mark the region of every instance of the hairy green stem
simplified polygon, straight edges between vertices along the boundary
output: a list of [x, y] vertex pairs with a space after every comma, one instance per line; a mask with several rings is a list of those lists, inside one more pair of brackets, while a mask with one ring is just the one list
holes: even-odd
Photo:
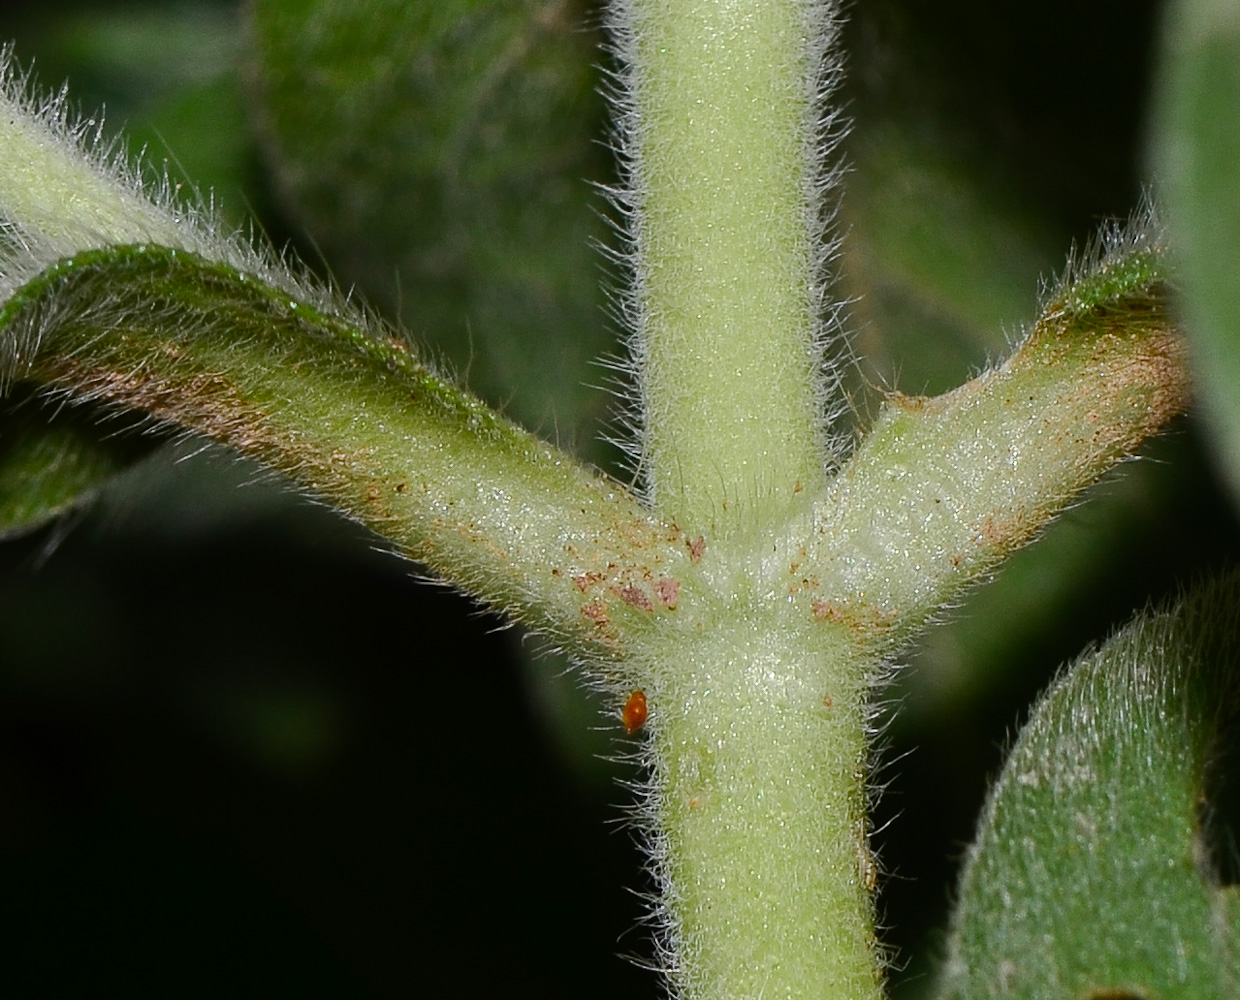
[[652, 654], [656, 659], [675, 649], [676, 672], [663, 670], [649, 693], [654, 760], [654, 804], [660, 826], [656, 846], [665, 885], [669, 974], [677, 996], [685, 998], [827, 998], [863, 1000], [881, 995], [871, 895], [877, 873], [868, 851], [865, 809], [867, 753], [863, 704], [864, 679], [874, 666], [840, 627], [824, 626], [785, 602], [753, 597], [715, 602], [708, 627], [696, 629], [696, 605], [684, 607], [675, 635], [664, 632]]
[[865, 814], [864, 689], [872, 667], [845, 628], [815, 621], [807, 603], [762, 587], [763, 548], [825, 488], [819, 261], [821, 255], [819, 102], [833, 29], [832, 5], [798, 0], [633, 0], [621, 5], [620, 48], [629, 61], [627, 121], [633, 192], [639, 373], [643, 408], [643, 467], [658, 511], [709, 543], [673, 618], [634, 641], [635, 674], [647, 682], [653, 737], [653, 836], [664, 892], [668, 973], [678, 997], [707, 999], [820, 997], [858, 1000], [880, 994]]
[[1188, 405], [1190, 388], [1185, 347], [1171, 319], [1158, 253], [1147, 249], [1104, 264], [1051, 302], [1021, 348], [1005, 364], [938, 398], [893, 396], [866, 438], [816, 505], [808, 545], [795, 551], [785, 571], [812, 592], [818, 616], [846, 624], [884, 646], [898, 646], [975, 581], [1028, 541], [1077, 495]]
[[[65, 139], [62, 105], [42, 118], [32, 116], [8, 94], [0, 93], [0, 213], [6, 221], [16, 223], [52, 244], [76, 249], [144, 239], [177, 245], [182, 241], [184, 230], [173, 217], [142, 194], [137, 184], [120, 183], [103, 165], [107, 155], [99, 153], [92, 158], [83, 156], [81, 148]], [[0, 62], [0, 80], [11, 72], [6, 55]]]
[[643, 460], [658, 506], [688, 529], [722, 536], [755, 519], [754, 508], [785, 509], [802, 490], [815, 491], [822, 480], [821, 415], [815, 388], [818, 371], [815, 258], [819, 229], [815, 210], [817, 94], [827, 7], [802, 0], [633, 0], [624, 8], [633, 86], [633, 162], [641, 360], [645, 431]]
[[[1112, 256], [1064, 289], [1011, 362], [936, 400], [893, 399], [866, 440], [830, 483], [824, 472], [817, 387], [816, 106], [833, 7], [805, 0], [628, 0], [622, 47], [632, 60], [631, 137], [647, 473], [657, 511], [501, 418], [415, 361], [403, 342], [363, 332], [363, 324], [258, 256], [229, 245], [192, 253], [211, 241], [101, 182], [98, 162], [84, 175], [13, 108], [8, 136], [19, 160], [43, 157], [52, 180], [43, 198], [36, 170], [0, 199], [17, 247], [40, 249], [29, 261], [14, 251], [6, 279], [16, 292], [0, 313], [0, 383], [15, 378], [69, 397], [137, 411], [217, 439], [271, 465], [385, 537], [452, 583], [562, 642], [601, 669], [604, 681], [642, 686], [648, 698], [653, 782], [649, 820], [665, 896], [668, 975], [682, 1000], [870, 1000], [882, 992], [871, 895], [875, 869], [866, 844], [866, 691], [889, 652], [1185, 404], [1183, 353], [1167, 321], [1157, 248]], [[181, 248], [141, 245], [77, 252], [110, 240], [134, 243], [158, 237]]]
[[417, 363], [402, 341], [374, 338], [342, 319], [194, 254], [154, 247], [117, 247], [68, 258], [25, 287], [0, 311], [0, 378], [15, 376], [70, 395], [73, 401], [96, 401], [142, 412], [180, 428], [198, 431], [265, 462], [376, 531], [433, 571], [521, 621], [568, 642], [583, 655], [613, 659], [622, 654], [621, 626], [669, 611], [654, 587], [692, 561], [691, 547], [678, 530], [653, 518], [618, 484], [584, 468], [570, 457], [505, 420]]

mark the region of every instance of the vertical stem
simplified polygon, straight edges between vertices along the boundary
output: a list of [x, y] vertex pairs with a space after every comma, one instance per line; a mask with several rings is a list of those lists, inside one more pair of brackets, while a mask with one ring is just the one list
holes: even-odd
[[822, 623], [794, 623], [786, 610], [756, 606], [734, 617], [732, 626], [675, 644], [675, 675], [651, 691], [650, 716], [656, 758], [654, 804], [660, 829], [656, 846], [665, 883], [672, 986], [680, 1000], [873, 1000], [881, 996], [871, 896], [875, 872], [866, 843], [865, 794], [866, 747], [862, 676], [869, 664], [838, 630]]
[[826, 74], [836, 6], [826, 0], [618, 0], [619, 45], [628, 64], [624, 117], [634, 190], [631, 194], [645, 470], [658, 511], [693, 535], [709, 537], [700, 590], [687, 582], [678, 612], [631, 650], [637, 676], [647, 678], [653, 748], [655, 845], [668, 925], [669, 972], [676, 995], [691, 1000], [872, 1000], [880, 995], [865, 822], [865, 683], [872, 665], [838, 626], [815, 620], [806, 601], [760, 583], [753, 575], [771, 552], [761, 533], [784, 529], [792, 512], [825, 489], [820, 365], [822, 137], [818, 105]]
[[631, 60], [634, 198], [646, 469], [658, 506], [684, 526], [716, 536], [734, 528], [737, 508], [784, 507], [795, 493], [821, 485], [823, 459], [816, 382], [819, 360], [816, 271], [819, 237], [817, 100], [832, 6], [807, 0], [629, 0], [621, 42]]

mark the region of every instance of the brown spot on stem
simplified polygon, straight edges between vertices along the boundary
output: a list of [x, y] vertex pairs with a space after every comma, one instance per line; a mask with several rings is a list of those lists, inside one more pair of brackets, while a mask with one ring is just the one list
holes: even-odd
[[694, 539], [687, 542], [689, 549], [691, 562], [695, 563], [699, 563], [705, 551], [706, 543], [704, 537], [699, 535]]
[[582, 606], [581, 610], [582, 614], [601, 627], [607, 625], [609, 620], [606, 607], [601, 601], [594, 601]]
[[823, 621], [842, 622], [844, 618], [843, 612], [835, 606], [832, 602], [821, 599], [813, 599], [811, 606], [814, 618], [818, 621]]
[[886, 615], [877, 608], [863, 604], [858, 605], [834, 602], [816, 597], [811, 603], [811, 609], [815, 620], [844, 626], [859, 636], [869, 638], [889, 632], [894, 623], [890, 615]]
[[819, 588], [820, 584], [820, 580], [815, 576], [808, 576], [803, 578], [788, 587], [788, 595], [793, 595], [803, 590], [815, 590]]
[[678, 594], [680, 587], [680, 580], [665, 577], [656, 582], [654, 587], [655, 591], [665, 606], [670, 609], [675, 609], [678, 602]]
[[1004, 552], [1013, 551], [1030, 541], [1036, 534], [1040, 522], [1036, 514], [1032, 515], [1018, 510], [1009, 517], [1000, 519], [992, 515], [985, 518], [978, 529], [977, 540], [984, 547]]
[[862, 882], [865, 889], [871, 893], [876, 890], [878, 879], [878, 868], [872, 853], [866, 848], [860, 859], [860, 865]]
[[645, 591], [635, 586], [612, 587], [614, 593], [625, 603], [642, 611], [652, 612], [654, 608], [652, 601]]
[[921, 396], [910, 396], [898, 391], [893, 391], [887, 397], [887, 402], [893, 407], [908, 412], [917, 412], [925, 409], [931, 397]]

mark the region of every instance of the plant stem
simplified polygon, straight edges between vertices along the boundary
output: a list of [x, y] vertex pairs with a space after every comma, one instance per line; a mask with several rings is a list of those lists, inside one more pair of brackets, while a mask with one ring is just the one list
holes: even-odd
[[[653, 779], [650, 820], [666, 919], [668, 977], [683, 1000], [871, 1000], [882, 993], [872, 905], [875, 869], [866, 844], [866, 693], [884, 655], [1185, 404], [1183, 355], [1167, 319], [1159, 248], [1132, 243], [1065, 288], [1008, 364], [937, 400], [894, 399], [835, 481], [826, 483], [818, 382], [819, 93], [826, 74], [834, 5], [806, 0], [627, 0], [620, 43], [631, 62], [632, 175], [646, 461], [656, 511], [446, 384], [410, 357], [403, 343], [366, 334], [349, 314], [299, 297], [299, 283], [227, 245], [207, 260], [192, 229], [130, 205], [131, 193], [42, 143], [48, 120], [14, 104], [6, 136], [35, 170], [11, 194], [11, 298], [0, 312], [0, 388], [14, 377], [212, 436], [280, 469], [472, 594], [564, 643], [617, 691], [636, 683], [648, 693]], [[141, 245], [77, 252], [113, 240], [167, 240], [179, 249]], [[47, 173], [51, 197], [23, 194]], [[55, 261], [63, 242], [75, 255]]]
[[830, 25], [829, 6], [798, 0], [633, 0], [622, 9], [620, 49], [631, 60], [632, 104], [627, 114], [634, 193], [639, 341], [645, 438], [643, 459], [656, 503], [688, 530], [719, 536], [734, 531], [740, 514], [752, 525], [754, 508], [783, 510], [801, 490], [816, 491], [822, 480], [821, 409], [816, 386], [820, 365], [816, 265], [819, 243], [817, 98]]
[[1143, 441], [1188, 406], [1190, 387], [1185, 346], [1173, 324], [1162, 262], [1165, 251], [1155, 238], [1139, 230], [1066, 286], [1048, 304], [1025, 342], [1004, 364], [937, 398], [892, 396], [873, 427], [816, 505], [809, 541], [798, 557], [798, 572], [811, 581], [819, 617], [847, 624], [890, 650], [907, 642], [916, 630], [1033, 537], [1077, 494], [1138, 448]]
[[186, 252], [146, 246], [87, 251], [44, 272], [0, 308], [0, 388], [13, 376], [83, 401], [145, 412], [161, 422], [212, 437], [280, 470], [314, 494], [379, 532], [412, 558], [497, 608], [596, 659], [615, 660], [626, 624], [651, 622], [670, 612], [654, 588], [692, 561], [681, 533], [657, 520], [617, 483], [589, 470], [437, 377], [414, 359], [403, 342], [372, 337], [348, 322], [219, 264]]
[[844, 627], [815, 620], [809, 604], [761, 582], [770, 542], [825, 489], [820, 302], [822, 127], [817, 106], [829, 72], [834, 5], [798, 0], [632, 0], [620, 6], [619, 43], [631, 87], [623, 111], [634, 191], [636, 354], [642, 392], [645, 472], [658, 513], [708, 541], [705, 558], [687, 578], [679, 611], [633, 641], [633, 674], [646, 684], [651, 709], [654, 845], [664, 896], [668, 974], [678, 997], [715, 1000], [818, 997], [858, 1000], [879, 995], [865, 813], [865, 686], [873, 665]]
[[875, 874], [866, 841], [864, 679], [871, 665], [839, 627], [822, 626], [784, 601], [731, 602], [717, 610], [727, 624], [695, 630], [690, 607], [681, 636], [662, 635], [661, 656], [673, 651], [675, 665], [649, 693], [655, 758], [654, 805], [660, 826], [656, 844], [664, 886], [671, 981], [676, 997], [688, 998], [831, 998], [857, 1000], [881, 996], [871, 897]]
[[[109, 169], [104, 151], [86, 157], [77, 143], [67, 137], [63, 100], [37, 111], [32, 100], [27, 107], [10, 93], [0, 92], [0, 200], [7, 222], [16, 223], [64, 253], [114, 242], [135, 242], [142, 240], [180, 246], [185, 232], [168, 213], [155, 205], [142, 193], [136, 181], [127, 184], [118, 179], [124, 168]], [[0, 83], [13, 90], [8, 78], [16, 72], [8, 62], [10, 49], [0, 53]], [[78, 128], [77, 135], [90, 135], [88, 129]]]

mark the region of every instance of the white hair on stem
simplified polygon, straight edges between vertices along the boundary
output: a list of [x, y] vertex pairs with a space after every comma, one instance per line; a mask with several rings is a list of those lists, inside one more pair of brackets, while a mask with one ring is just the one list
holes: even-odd
[[[845, 303], [832, 297], [832, 271], [842, 242], [835, 228], [843, 168], [836, 152], [850, 122], [832, 100], [843, 75], [844, 60], [837, 43], [844, 18], [839, 3], [802, 0], [799, 6], [807, 43], [803, 80], [806, 114], [802, 152], [803, 226], [810, 257], [808, 306], [813, 326], [814, 392], [819, 418], [820, 449], [828, 468], [836, 466], [848, 450], [850, 438], [832, 429], [851, 406], [841, 389], [843, 373], [853, 360], [844, 330]], [[635, 14], [643, 0], [614, 0], [605, 14], [610, 59], [603, 88], [613, 110], [609, 142], [620, 163], [620, 183], [602, 189], [615, 209], [612, 221], [620, 236], [619, 249], [605, 249], [609, 262], [617, 266], [622, 278], [611, 290], [609, 314], [626, 335], [627, 355], [605, 362], [616, 373], [618, 433], [611, 440], [625, 452], [638, 483], [652, 500], [647, 458], [650, 424], [647, 376], [649, 361], [647, 286], [649, 271], [643, 237], [644, 187], [642, 147], [647, 131], [636, 93], [640, 72]]]
[[72, 110], [64, 87], [54, 96], [38, 95], [32, 85], [29, 71], [19, 68], [11, 44], [0, 50], [0, 299], [7, 298], [52, 263], [83, 251], [117, 245], [149, 243], [186, 251], [231, 267], [329, 313], [365, 325], [365, 317], [341, 297], [291, 267], [289, 262], [266, 247], [257, 247], [239, 231], [223, 229], [212, 202], [197, 196], [185, 202], [181, 188], [103, 138], [103, 116], [80, 117]]

